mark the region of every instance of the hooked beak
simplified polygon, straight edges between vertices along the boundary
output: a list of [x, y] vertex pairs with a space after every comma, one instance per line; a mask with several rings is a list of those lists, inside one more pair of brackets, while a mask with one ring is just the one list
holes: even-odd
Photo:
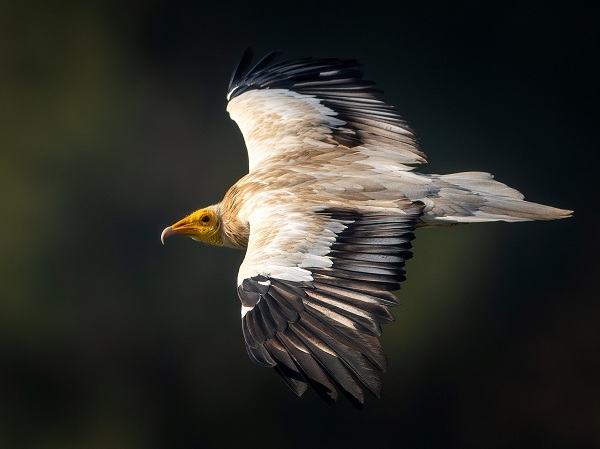
[[160, 238], [161, 238], [161, 242], [164, 246], [164, 240], [165, 238], [177, 233], [172, 226], [167, 226], [162, 232]]
[[198, 232], [192, 221], [187, 217], [170, 226], [166, 227], [161, 234], [161, 242], [164, 246], [164, 239], [172, 235], [177, 234], [193, 236]]

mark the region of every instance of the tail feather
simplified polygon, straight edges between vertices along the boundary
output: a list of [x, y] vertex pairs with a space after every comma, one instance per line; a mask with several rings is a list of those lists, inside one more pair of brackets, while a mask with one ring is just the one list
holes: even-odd
[[434, 184], [437, 188], [437, 194], [422, 200], [426, 205], [422, 219], [429, 225], [444, 225], [474, 222], [503, 221], [511, 222], [537, 220], [552, 220], [570, 217], [573, 211], [560, 209], [536, 203], [525, 201], [523, 195], [518, 191], [504, 184], [494, 180], [492, 174], [480, 172], [465, 172], [453, 174], [436, 176]]

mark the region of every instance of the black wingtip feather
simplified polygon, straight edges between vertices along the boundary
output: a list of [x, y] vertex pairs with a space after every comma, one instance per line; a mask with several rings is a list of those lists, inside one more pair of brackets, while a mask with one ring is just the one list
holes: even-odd
[[[374, 367], [362, 353], [354, 347], [355, 345], [351, 342], [344, 342], [344, 337], [338, 334], [330, 328], [316, 322], [314, 318], [307, 313], [302, 318], [297, 324], [315, 339], [319, 341], [336, 353], [339, 360], [351, 373], [355, 389], [357, 380], [379, 399], [381, 390], [381, 381]], [[364, 402], [364, 396], [361, 391], [358, 395], [352, 393], [356, 398]], [[350, 392], [347, 387], [342, 388]]]
[[360, 95], [367, 92], [371, 96], [376, 90], [371, 87], [375, 83], [362, 79], [362, 72], [357, 68], [361, 65], [355, 60], [330, 58], [324, 59], [307, 58], [292, 60], [285, 60], [278, 63], [273, 63], [274, 59], [279, 56], [281, 52], [277, 50], [270, 52], [252, 66], [252, 51], [248, 48], [244, 52], [231, 76], [228, 89], [230, 100], [250, 89], [257, 88], [285, 88], [293, 86], [299, 91], [305, 91], [308, 95], [315, 91], [319, 94], [331, 89], [330, 93], [336, 96], [338, 92], [342, 94], [349, 93]]
[[244, 51], [237, 64], [231, 76], [229, 84], [228, 91], [230, 91], [234, 86], [236, 82], [243, 78], [246, 73], [247, 73], [253, 58], [253, 53], [251, 48], [247, 47]]
[[308, 388], [308, 384], [304, 380], [304, 378], [297, 372], [290, 369], [286, 366], [282, 364], [277, 364], [274, 368], [275, 372], [281, 377], [289, 388], [299, 397], [300, 397], [305, 393]]
[[289, 330], [278, 335], [279, 340], [287, 350], [306, 380], [326, 403], [332, 404], [336, 402], [338, 398], [338, 391], [327, 374], [323, 370], [315, 360], [308, 350], [295, 334]]
[[323, 373], [327, 375], [332, 381], [341, 387], [341, 391], [345, 391], [357, 401], [363, 404], [364, 400], [364, 393], [357, 379], [352, 374], [345, 364], [337, 357], [324, 348], [326, 346], [319, 337], [312, 333], [307, 331], [306, 328], [301, 325], [301, 321], [290, 325], [290, 330], [310, 351], [314, 359], [322, 369]]

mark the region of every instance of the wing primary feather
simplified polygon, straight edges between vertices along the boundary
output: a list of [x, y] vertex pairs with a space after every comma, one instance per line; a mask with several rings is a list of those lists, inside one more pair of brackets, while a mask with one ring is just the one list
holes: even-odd
[[247, 315], [242, 318], [242, 330], [245, 341], [248, 347], [254, 349], [258, 348], [259, 344], [256, 340], [252, 334], [249, 329]]
[[321, 339], [306, 330], [307, 329], [295, 323], [290, 325], [290, 329], [311, 353], [314, 359], [328, 375], [332, 379], [340, 386], [342, 390], [348, 392], [352, 399], [352, 403], [364, 404], [364, 393], [357, 380], [348, 368], [333, 352], [328, 346], [323, 343]]
[[295, 304], [290, 303], [279, 291], [275, 289], [271, 289], [271, 291], [266, 295], [271, 304], [275, 304], [278, 311], [288, 322], [292, 322], [298, 319], [299, 306]]
[[281, 51], [277, 50], [273, 50], [260, 59], [249, 71], [251, 73], [260, 71], [267, 67], [275, 58], [281, 54]]
[[361, 333], [355, 329], [341, 325], [337, 322], [334, 322], [322, 320], [320, 316], [308, 310], [302, 317], [303, 323], [307, 324], [323, 333], [341, 344], [354, 349], [365, 356], [367, 360], [384, 373], [387, 367], [387, 360], [381, 348], [381, 344], [376, 337]]
[[269, 303], [262, 298], [261, 297], [261, 301], [258, 302], [255, 308], [248, 313], [255, 317], [256, 321], [261, 333], [268, 339], [272, 338], [279, 327], [279, 326], [272, 313], [272, 310]]
[[259, 72], [268, 66], [272, 62], [274, 58], [278, 56], [280, 52], [276, 50], [269, 53], [259, 60], [255, 65], [251, 67], [251, 63], [253, 58], [253, 54], [251, 48], [246, 48], [235, 69], [230, 79], [228, 91], [228, 100], [240, 94], [253, 84], [253, 80], [248, 76], [253, 73]]
[[[307, 391], [308, 385], [304, 380], [301, 374], [296, 371], [288, 369], [288, 367], [282, 364], [278, 364], [273, 367], [276, 373], [283, 379], [286, 384], [296, 395], [300, 397]], [[300, 379], [296, 378], [296, 375], [300, 377]]]
[[[295, 363], [292, 359], [289, 353], [279, 340], [280, 338], [276, 337], [269, 340], [265, 343], [265, 347], [274, 358], [281, 364], [285, 366], [290, 370], [294, 371], [300, 376], [300, 371]], [[303, 379], [301, 376], [297, 379]]]
[[299, 369], [289, 354], [277, 338], [273, 338], [265, 343], [265, 347], [276, 361], [275, 370], [283, 379], [288, 386], [296, 394], [300, 396], [307, 390], [308, 386], [306, 381]]
[[276, 363], [271, 356], [264, 346], [260, 345], [256, 348], [251, 348], [250, 346], [246, 345], [247, 352], [252, 361], [257, 364], [261, 366], [268, 367], [272, 367], [276, 366]]
[[250, 48], [246, 48], [243, 53], [234, 70], [230, 79], [228, 90], [230, 93], [234, 86], [238, 81], [242, 79], [247, 72], [253, 57], [253, 53]]
[[271, 295], [268, 294], [263, 297], [263, 302], [268, 308], [271, 316], [274, 322], [272, 325], [277, 331], [283, 331], [287, 326], [289, 321], [297, 321], [297, 314], [293, 315], [287, 314], [277, 301], [273, 299]]
[[352, 346], [346, 345], [336, 338], [331, 336], [331, 332], [324, 331], [313, 323], [311, 319], [306, 319], [303, 315], [303, 319], [296, 324], [302, 327], [319, 339], [336, 353], [340, 359], [364, 386], [373, 394], [379, 398], [381, 394], [382, 386], [381, 379], [374, 369], [374, 367], [363, 354]]
[[327, 403], [332, 404], [336, 402], [338, 398], [338, 392], [328, 375], [323, 370], [320, 365], [316, 362], [310, 352], [294, 333], [289, 330], [277, 334], [280, 341], [303, 374], [306, 379], [321, 398]]
[[249, 333], [252, 337], [255, 342], [260, 345], [264, 343], [267, 338], [266, 334], [267, 332], [262, 330], [263, 323], [260, 317], [260, 313], [253, 309], [244, 316], [243, 318], [247, 324], [247, 326]]

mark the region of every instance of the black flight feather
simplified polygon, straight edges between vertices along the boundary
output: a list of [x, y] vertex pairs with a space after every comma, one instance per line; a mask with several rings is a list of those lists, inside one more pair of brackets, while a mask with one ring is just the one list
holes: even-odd
[[338, 232], [327, 255], [333, 263], [329, 268], [312, 268], [312, 282], [296, 282], [260, 275], [243, 280], [238, 290], [242, 304], [248, 308], [242, 319], [242, 327], [250, 358], [260, 365], [273, 367], [295, 394], [302, 395], [309, 383], [322, 398], [334, 403], [341, 391], [355, 406], [360, 407], [364, 401], [363, 388], [380, 397], [381, 383], [378, 373], [385, 371], [387, 363], [377, 336], [381, 336], [381, 325], [395, 320], [388, 307], [400, 304], [392, 291], [397, 290], [405, 276], [404, 263], [410, 256], [410, 248], [416, 221], [422, 212], [424, 204], [416, 203], [405, 208], [405, 214], [361, 213], [354, 210], [328, 209], [317, 213], [343, 224], [344, 229]]

